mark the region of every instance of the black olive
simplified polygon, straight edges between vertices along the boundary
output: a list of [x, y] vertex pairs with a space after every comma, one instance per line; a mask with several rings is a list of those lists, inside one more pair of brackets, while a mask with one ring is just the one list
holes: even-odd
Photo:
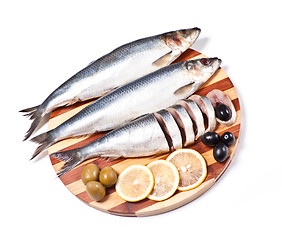
[[234, 137], [233, 133], [229, 132], [226, 132], [222, 134], [221, 138], [221, 142], [223, 143], [228, 147], [230, 147], [235, 141], [235, 135]]
[[207, 146], [213, 147], [214, 146], [220, 142], [220, 137], [218, 133], [214, 132], [209, 132], [205, 133], [201, 138], [201, 141]]
[[223, 104], [218, 104], [215, 109], [215, 113], [217, 118], [223, 121], [229, 121], [227, 120], [231, 119], [231, 111], [229, 107]]
[[213, 151], [213, 155], [216, 161], [218, 162], [222, 162], [227, 158], [228, 154], [228, 147], [223, 143], [222, 142], [218, 143], [214, 148]]

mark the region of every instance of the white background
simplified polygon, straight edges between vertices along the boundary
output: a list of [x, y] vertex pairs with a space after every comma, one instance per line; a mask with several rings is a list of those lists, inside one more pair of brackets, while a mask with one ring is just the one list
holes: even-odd
[[[279, 120], [281, 109], [281, 41], [281, 6], [278, 1], [187, 1], [93, 1], [32, 1], [25, 1], [1, 1], [0, 12], [1, 35], [0, 39], [1, 123], [1, 164], [0, 233], [1, 239], [98, 239], [114, 239], [206, 239], [281, 239], [281, 216], [282, 212], [281, 177], [282, 160], [280, 152], [281, 146], [281, 124]], [[193, 48], [210, 57], [219, 57], [223, 60], [222, 67], [234, 83], [240, 99], [242, 114], [241, 137], [237, 152], [229, 168], [218, 182], [206, 193], [191, 203], [171, 212], [151, 217], [137, 218], [112, 216], [89, 207], [74, 196], [56, 177], [48, 157], [32, 162], [28, 161], [36, 146], [30, 142], [22, 142], [23, 137], [30, 124], [29, 120], [21, 116], [19, 110], [40, 104], [56, 87], [90, 62], [123, 44], [140, 38], [168, 31], [198, 26], [202, 29], [201, 35]]]

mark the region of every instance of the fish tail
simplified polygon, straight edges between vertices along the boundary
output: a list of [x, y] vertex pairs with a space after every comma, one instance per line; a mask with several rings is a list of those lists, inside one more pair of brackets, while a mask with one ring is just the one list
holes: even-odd
[[32, 160], [34, 158], [43, 151], [47, 149], [47, 148], [53, 144], [52, 136], [50, 131], [47, 132], [43, 133], [31, 139], [31, 141], [39, 144], [39, 145], [32, 156], [30, 160]]
[[31, 118], [29, 119], [34, 119], [34, 114], [38, 109], [40, 106], [40, 105], [33, 107], [20, 110], [19, 112], [24, 113], [23, 116], [26, 116]]
[[33, 133], [41, 121], [43, 117], [42, 113], [42, 109], [40, 107], [41, 105], [30, 108], [24, 109], [19, 112], [21, 112], [25, 113], [24, 116], [26, 116], [30, 118], [30, 120], [34, 120], [33, 121], [29, 129], [26, 133], [24, 139], [24, 141], [28, 139]]
[[51, 154], [50, 156], [51, 160], [52, 158], [65, 162], [65, 163], [58, 173], [57, 174], [58, 177], [60, 177], [78, 165], [82, 162], [83, 162], [79, 153], [78, 149], [74, 149], [72, 150], [64, 151], [60, 152], [56, 152]]

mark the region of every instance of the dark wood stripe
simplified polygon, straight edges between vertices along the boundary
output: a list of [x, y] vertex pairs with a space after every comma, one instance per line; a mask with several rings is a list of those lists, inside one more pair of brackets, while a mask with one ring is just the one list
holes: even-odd
[[[226, 162], [219, 163], [217, 162], [213, 164], [207, 166], [208, 173], [209, 173], [206, 178], [204, 182], [214, 178], [215, 180], [220, 173], [225, 167]], [[228, 159], [224, 160], [227, 161], [228, 161]]]
[[135, 214], [136, 212], [152, 205], [156, 203], [157, 202], [152, 200], [145, 198], [147, 199], [142, 200], [138, 202], [125, 202], [118, 205], [109, 209], [108, 211], [111, 213], [116, 214], [125, 214], [128, 216], [135, 216]]
[[182, 53], [180, 57], [176, 59], [173, 63], [181, 62], [182, 61], [186, 61], [197, 56], [201, 54], [201, 53], [194, 50], [190, 48], [186, 50], [186, 51]]
[[235, 108], [236, 112], [240, 110], [240, 106], [239, 99], [237, 98], [235, 99], [233, 99], [232, 102]]
[[207, 86], [204, 85], [204, 86], [197, 91], [196, 90], [196, 94], [202, 95], [205, 96], [211, 91], [215, 89], [218, 89], [222, 91], [225, 91], [233, 87], [235, 87], [234, 86], [228, 77], [221, 80]]
[[55, 110], [51, 113], [50, 119], [51, 119], [55, 117], [70, 111], [71, 110], [72, 110], [83, 105], [84, 104], [89, 103], [93, 101], [95, 101], [95, 99], [89, 99], [91, 100], [81, 101], [83, 102], [78, 102], [68, 106], [60, 107]]

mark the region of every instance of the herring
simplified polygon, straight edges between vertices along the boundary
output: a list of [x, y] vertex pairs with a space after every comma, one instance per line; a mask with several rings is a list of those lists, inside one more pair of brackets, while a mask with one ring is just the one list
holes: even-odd
[[55, 128], [45, 133], [40, 134], [31, 140], [40, 144], [33, 154], [32, 159], [45, 149], [55, 143], [66, 138], [83, 136], [114, 129], [133, 120], [142, 115], [155, 112], [175, 104], [178, 100], [189, 97], [216, 72], [220, 65], [221, 60], [217, 58], [203, 58], [176, 63], [158, 70], [114, 90], [103, 96], [89, 105], [72, 117]]
[[207, 97], [195, 94], [191, 96], [190, 95], [189, 99], [195, 102], [198, 106], [202, 112], [204, 117], [204, 124], [207, 120], [207, 124], [205, 124], [205, 133], [206, 132], [212, 131], [216, 126], [216, 119], [215, 112], [213, 106], [211, 102]]
[[200, 34], [200, 28], [192, 28], [169, 32], [141, 39], [124, 45], [116, 49], [93, 62], [67, 80], [55, 90], [39, 105], [34, 107], [20, 110], [33, 121], [29, 129], [25, 135], [24, 140], [28, 139], [34, 132], [45, 115], [59, 107], [69, 105], [77, 102], [99, 97], [113, 89], [125, 84], [154, 71], [170, 64], [194, 43]]

